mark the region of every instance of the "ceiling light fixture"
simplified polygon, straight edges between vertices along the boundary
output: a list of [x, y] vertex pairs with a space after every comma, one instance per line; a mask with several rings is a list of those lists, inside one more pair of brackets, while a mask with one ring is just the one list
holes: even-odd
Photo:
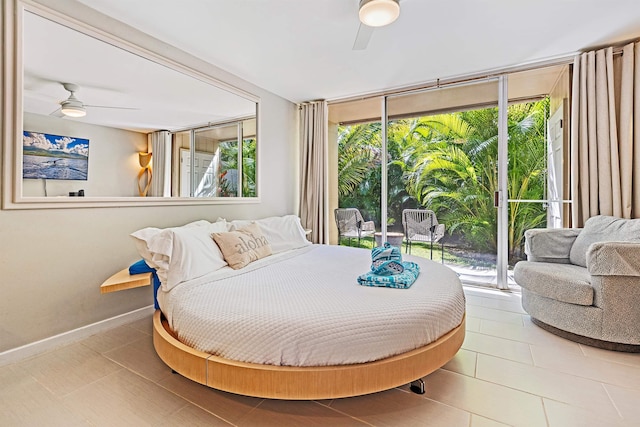
[[72, 95], [69, 99], [61, 103], [61, 112], [65, 115], [71, 117], [82, 117], [86, 115], [86, 110], [82, 102], [78, 100]]
[[71, 93], [67, 100], [61, 102], [60, 104], [62, 113], [67, 116], [76, 118], [80, 117], [84, 117], [86, 114], [86, 110], [84, 104], [79, 100], [75, 97], [75, 93], [78, 89], [77, 85], [70, 83], [62, 83], [63, 87]]
[[367, 26], [376, 27], [384, 26], [393, 23], [398, 17], [400, 12], [400, 8], [398, 0], [361, 0], [359, 8], [359, 17], [361, 22]]

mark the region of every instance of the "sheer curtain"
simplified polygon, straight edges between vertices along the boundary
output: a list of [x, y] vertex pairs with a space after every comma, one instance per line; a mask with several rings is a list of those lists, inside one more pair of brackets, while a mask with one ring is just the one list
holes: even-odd
[[153, 172], [150, 192], [149, 196], [162, 197], [171, 197], [171, 134], [167, 131], [157, 131], [148, 134], [149, 146], [151, 147]]
[[608, 48], [584, 53], [576, 56], [573, 67], [571, 144], [573, 181], [572, 186], [573, 207], [572, 211], [573, 227], [581, 227], [588, 218], [595, 215], [610, 215], [626, 218], [640, 218], [640, 43], [630, 43], [623, 48], [622, 55], [614, 57], [613, 48]]
[[315, 101], [302, 104], [300, 109], [301, 119], [301, 176], [300, 199], [300, 217], [303, 226], [312, 230], [311, 241], [315, 243], [328, 243], [329, 224], [328, 219], [328, 107], [326, 101]]

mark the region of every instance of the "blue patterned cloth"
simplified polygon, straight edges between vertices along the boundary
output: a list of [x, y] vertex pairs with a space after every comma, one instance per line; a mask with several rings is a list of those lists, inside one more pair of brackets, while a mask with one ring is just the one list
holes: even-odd
[[357, 280], [360, 285], [367, 286], [375, 286], [397, 288], [409, 288], [417, 278], [420, 272], [419, 266], [412, 262], [403, 262], [400, 249], [386, 242], [383, 246], [377, 247], [372, 249], [372, 260], [371, 271], [359, 276]]
[[392, 246], [389, 242], [385, 242], [383, 246], [373, 248], [371, 256], [372, 256], [372, 261], [374, 262], [382, 260], [389, 260], [402, 261], [401, 253], [399, 248], [395, 246]]
[[404, 269], [402, 262], [402, 257], [399, 248], [391, 245], [387, 242], [383, 246], [372, 248], [372, 261], [371, 270], [373, 274], [385, 276], [393, 275], [402, 273]]
[[420, 272], [419, 266], [416, 263], [403, 261], [402, 264], [403, 268], [403, 272], [395, 275], [380, 275], [370, 272], [360, 275], [357, 280], [360, 285], [367, 286], [385, 287], [405, 289], [409, 288], [416, 280]]

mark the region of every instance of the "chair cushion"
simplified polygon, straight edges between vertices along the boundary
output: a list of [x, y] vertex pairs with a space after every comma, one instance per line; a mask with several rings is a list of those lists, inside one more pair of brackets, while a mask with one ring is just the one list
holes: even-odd
[[640, 242], [640, 219], [631, 220], [618, 218], [609, 216], [595, 216], [588, 219], [585, 223], [584, 227], [577, 237], [571, 248], [570, 255], [570, 259], [571, 263], [579, 266], [586, 267], [586, 257], [587, 251], [590, 245], [596, 242], [621, 241], [622, 242]]
[[594, 291], [590, 283], [590, 276], [586, 268], [569, 264], [521, 261], [516, 264], [514, 271], [515, 281], [523, 288], [542, 296], [567, 303], [588, 306], [593, 305]]

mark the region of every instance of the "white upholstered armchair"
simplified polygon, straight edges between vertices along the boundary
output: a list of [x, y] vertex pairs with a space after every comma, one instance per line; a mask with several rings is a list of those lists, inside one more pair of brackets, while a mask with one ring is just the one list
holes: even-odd
[[640, 352], [640, 219], [628, 220], [605, 216], [596, 216], [587, 220], [583, 229], [533, 229], [526, 232], [525, 251], [529, 260], [517, 263], [514, 270], [515, 281], [522, 287], [522, 305], [526, 312], [531, 315], [533, 322], [555, 334], [589, 345], [620, 351]]

